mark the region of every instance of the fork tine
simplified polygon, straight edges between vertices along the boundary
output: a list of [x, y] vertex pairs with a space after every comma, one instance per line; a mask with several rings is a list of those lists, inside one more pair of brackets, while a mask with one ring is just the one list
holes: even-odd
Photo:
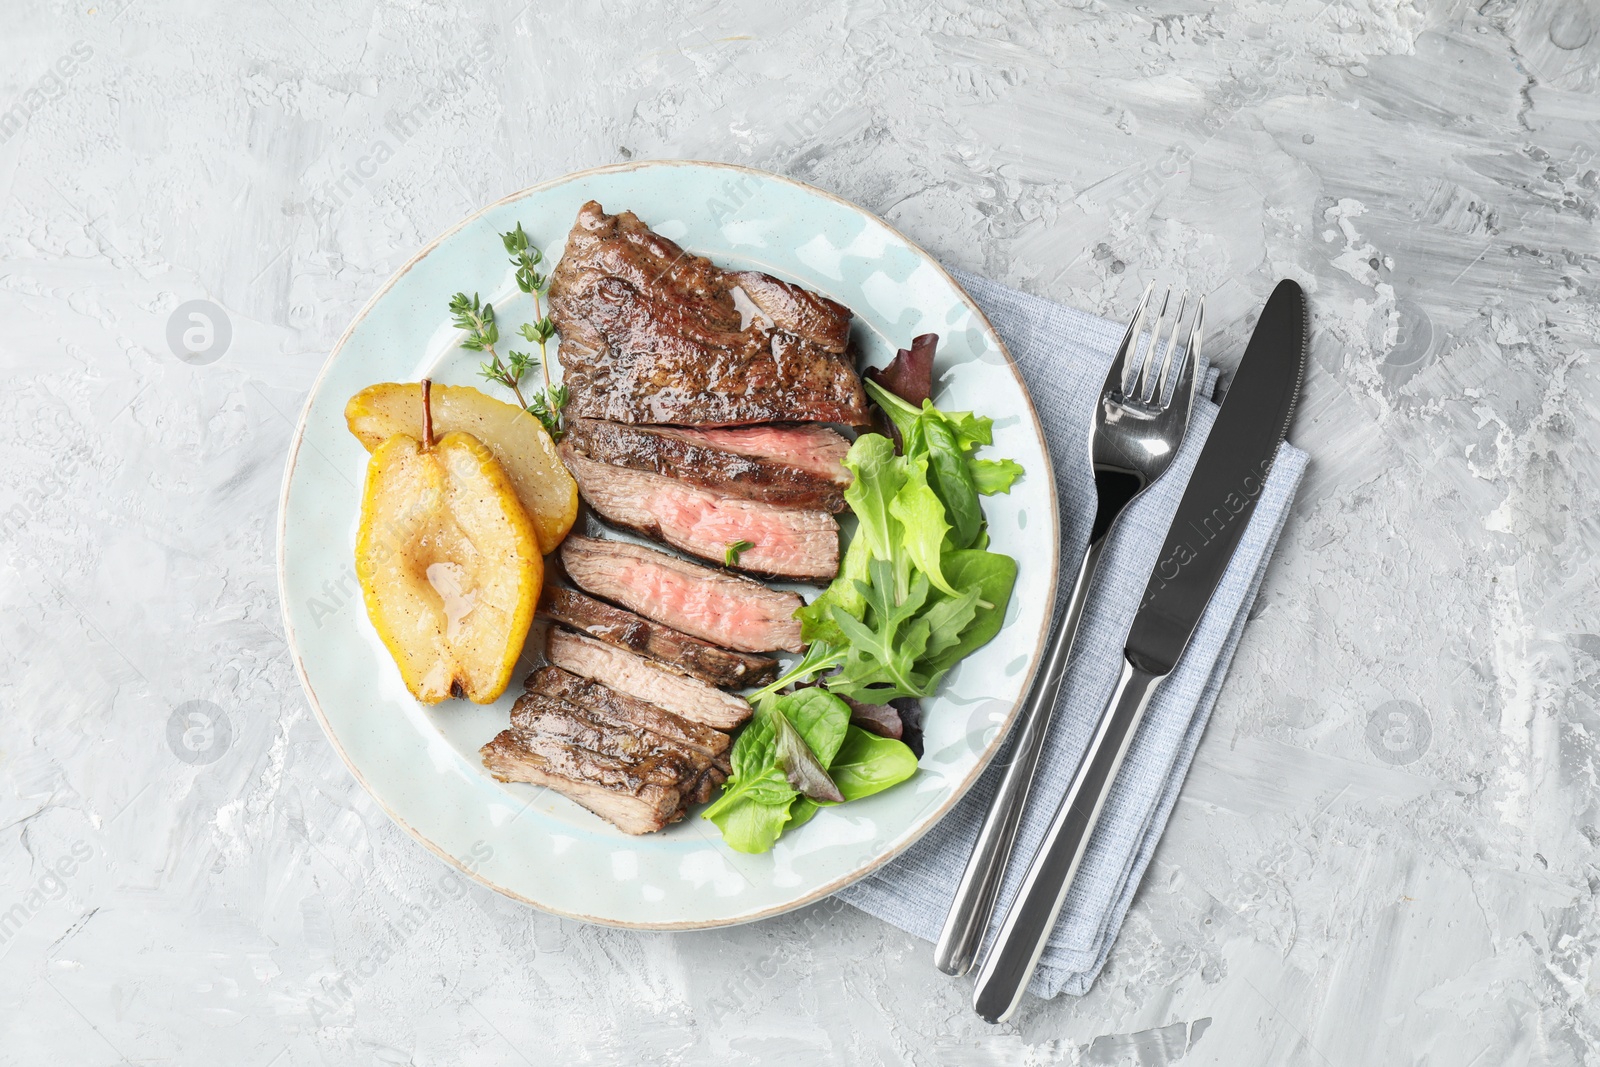
[[1127, 358], [1134, 347], [1135, 349], [1139, 330], [1153, 289], [1153, 281], [1147, 287], [1136, 308], [1118, 348], [1107, 378], [1107, 382], [1116, 381], [1119, 390], [1125, 391]]
[[1171, 288], [1167, 288], [1160, 309], [1151, 328], [1150, 337], [1142, 359], [1139, 370], [1125, 391], [1129, 399], [1138, 400], [1142, 397], [1148, 399], [1153, 368], [1159, 345], [1162, 328], [1170, 304]]
[[1170, 377], [1172, 364], [1176, 349], [1176, 338], [1190, 294], [1186, 287], [1182, 293], [1172, 321], [1161, 363], [1159, 373], [1152, 373], [1155, 363], [1158, 335], [1152, 336], [1149, 364], [1147, 366], [1147, 377], [1140, 395], [1141, 402], [1148, 404], [1154, 402], [1158, 405], [1165, 395], [1166, 385]]
[[[1203, 295], [1198, 300], [1196, 311], [1185, 341], [1185, 354], [1182, 366], [1178, 373], [1178, 380], [1180, 385], [1196, 374], [1202, 346], [1205, 314], [1205, 299]], [[1167, 387], [1167, 375], [1165, 367], [1158, 396], [1165, 396]], [[1177, 399], [1174, 389], [1173, 400]], [[1174, 340], [1176, 332], [1175, 323]]]

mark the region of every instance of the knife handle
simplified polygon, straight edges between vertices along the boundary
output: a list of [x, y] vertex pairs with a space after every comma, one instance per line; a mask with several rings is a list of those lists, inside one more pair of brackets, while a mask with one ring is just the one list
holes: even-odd
[[1059, 627], [1047, 650], [1044, 666], [1036, 677], [1019, 717], [1020, 726], [1010, 757], [960, 881], [935, 950], [935, 965], [947, 975], [967, 974], [982, 943], [1008, 863], [1074, 643], [1088, 591], [1106, 543], [1103, 536], [1088, 546]]
[[1015, 1011], [1034, 972], [1076, 874], [1110, 788], [1156, 688], [1164, 677], [1140, 669], [1125, 661], [1122, 672], [1097, 729], [1001, 927], [976, 979], [974, 1006], [979, 1015], [990, 1022], [1004, 1021]]

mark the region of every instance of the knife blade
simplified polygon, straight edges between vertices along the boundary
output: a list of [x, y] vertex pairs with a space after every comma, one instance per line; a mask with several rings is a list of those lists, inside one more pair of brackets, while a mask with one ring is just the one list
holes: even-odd
[[1135, 665], [1156, 674], [1168, 674], [1177, 663], [1237, 547], [1286, 434], [1302, 387], [1308, 339], [1306, 302], [1300, 285], [1283, 279], [1269, 297], [1183, 495], [1125, 643], [1125, 654]]
[[974, 1009], [990, 1023], [1008, 1019], [1019, 1004], [1076, 875], [1109, 789], [1153, 695], [1177, 664], [1225, 572], [1259, 498], [1295, 410], [1303, 380], [1309, 337], [1305, 296], [1297, 283], [1284, 279], [1269, 297], [1186, 487], [1125, 642], [1122, 674], [1069, 786], [976, 978]]

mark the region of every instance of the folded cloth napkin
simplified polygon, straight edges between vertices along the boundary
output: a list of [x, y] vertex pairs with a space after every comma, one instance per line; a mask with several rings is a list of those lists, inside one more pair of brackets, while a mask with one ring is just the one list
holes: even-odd
[[[1245, 534], [1181, 660], [1153, 700], [1120, 770], [1029, 991], [1040, 997], [1085, 993], [1103, 965], [1176, 801], [1308, 460], [1306, 454], [1288, 444], [1282, 445]], [[990, 928], [991, 941], [1069, 784], [1120, 673], [1122, 644], [1217, 407], [1209, 399], [1196, 404], [1189, 432], [1168, 473], [1123, 514], [1106, 548], [1080, 624], [1074, 653]], [[1086, 449], [1092, 409], [1124, 327], [963, 273], [957, 278], [990, 318], [1025, 377], [1049, 442], [1061, 507], [1060, 603], [1065, 601], [1087, 543], [1096, 500]], [[903, 856], [840, 894], [849, 903], [924, 939], [936, 940], [1007, 758], [1004, 749], [965, 799]]]

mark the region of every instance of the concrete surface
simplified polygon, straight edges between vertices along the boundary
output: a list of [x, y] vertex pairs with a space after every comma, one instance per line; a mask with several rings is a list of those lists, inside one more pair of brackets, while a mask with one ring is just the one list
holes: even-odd
[[[189, 0], [24, 0], [7, 6], [0, 42], [0, 418], [0, 514], [4, 514], [0, 629], [0, 1063], [489, 1064], [494, 1063], [1561, 1065], [1600, 1062], [1596, 982], [1600, 619], [1596, 369], [1600, 12], [1594, 1], [1157, 3], [570, 4], [496, 0], [273, 0], [225, 5]], [[1124, 315], [1147, 279], [1179, 278], [1210, 292], [1215, 358], [1235, 360], [1255, 309], [1280, 275], [1301, 280], [1315, 306], [1314, 363], [1294, 435], [1314, 464], [1177, 813], [1102, 979], [1085, 999], [1029, 1003], [1012, 1026], [987, 1027], [967, 1010], [968, 984], [935, 973], [928, 947], [839, 904], [732, 931], [662, 937], [579, 927], [455, 882], [354, 783], [310, 716], [285, 653], [276, 600], [273, 533], [284, 450], [305, 391], [344, 324], [390, 272], [437, 232], [501, 194], [581, 167], [652, 156], [739, 161], [809, 180], [878, 212], [949, 262], [1102, 314]], [[229, 338], [199, 361], [176, 358], [168, 325], [191, 299], [221, 306]]]

